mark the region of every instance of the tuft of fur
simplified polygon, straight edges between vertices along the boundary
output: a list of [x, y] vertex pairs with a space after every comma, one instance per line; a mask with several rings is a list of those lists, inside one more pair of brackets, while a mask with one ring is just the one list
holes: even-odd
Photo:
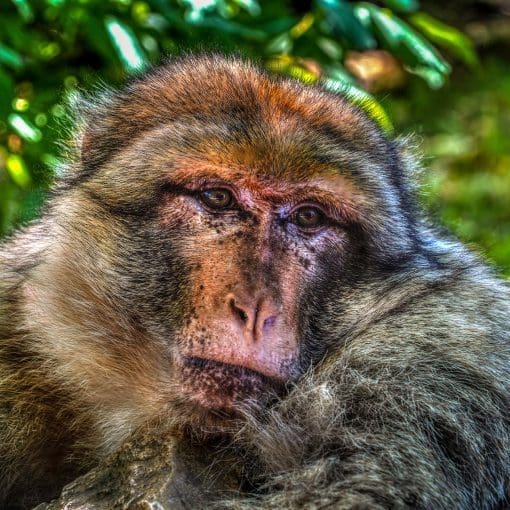
[[390, 140], [358, 109], [324, 89], [266, 75], [250, 62], [214, 55], [176, 59], [138, 79], [117, 92], [107, 91], [77, 107], [80, 120], [67, 165], [40, 220], [14, 235], [0, 250], [0, 507], [25, 508], [57, 495], [62, 486], [112, 452], [137, 428], [153, 420], [193, 428], [195, 445], [205, 418], [179, 396], [172, 366], [173, 341], [184, 320], [189, 296], [192, 248], [183, 245], [184, 229], [162, 228], [156, 220], [165, 180], [183, 160], [236, 166], [250, 156], [257, 170], [280, 180], [306, 181], [314, 164], [336, 169], [359, 205], [345, 231], [344, 244], [329, 246], [299, 297], [300, 375], [273, 403], [249, 402], [239, 423], [215, 429], [232, 438], [231, 453], [244, 467], [243, 490], [217, 503], [220, 508], [457, 509], [492, 509], [507, 502], [510, 473], [510, 298], [508, 286], [456, 240], [443, 236], [430, 226], [415, 203], [413, 173], [418, 166], [407, 150], [410, 142]]

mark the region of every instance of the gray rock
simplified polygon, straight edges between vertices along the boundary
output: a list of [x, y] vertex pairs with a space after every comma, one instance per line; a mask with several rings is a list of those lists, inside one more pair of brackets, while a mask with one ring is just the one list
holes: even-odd
[[239, 491], [239, 482], [236, 471], [236, 464], [223, 457], [219, 459], [212, 449], [208, 449], [201, 445], [194, 446], [171, 435], [152, 436], [148, 434], [141, 434], [128, 441], [115, 453], [91, 471], [75, 480], [64, 488], [59, 499], [38, 505], [34, 510], [114, 510], [118, 509], [149, 510], [177, 510], [206, 508], [213, 500], [222, 494]]

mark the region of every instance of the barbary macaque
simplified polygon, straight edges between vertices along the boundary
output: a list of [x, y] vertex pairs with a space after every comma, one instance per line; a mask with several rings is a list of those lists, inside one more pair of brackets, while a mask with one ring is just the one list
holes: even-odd
[[77, 107], [77, 127], [67, 164], [40, 219], [9, 238], [0, 251], [0, 508], [27, 508], [58, 496], [63, 486], [116, 450], [135, 430], [149, 423], [165, 423], [182, 442], [217, 443], [243, 466], [239, 488], [216, 502], [219, 508], [298, 509], [491, 509], [505, 506], [510, 476], [510, 297], [508, 286], [471, 252], [427, 223], [416, 201], [412, 174], [416, 166], [406, 141], [389, 139], [362, 110], [323, 87], [270, 76], [247, 61], [213, 55], [178, 58], [129, 83], [123, 90], [106, 93]]

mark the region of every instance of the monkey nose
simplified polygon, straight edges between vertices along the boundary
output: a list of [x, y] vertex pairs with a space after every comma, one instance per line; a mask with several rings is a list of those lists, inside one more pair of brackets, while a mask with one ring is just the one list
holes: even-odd
[[230, 320], [232, 320], [237, 328], [242, 328], [245, 337], [253, 341], [259, 340], [265, 335], [269, 334], [277, 321], [278, 310], [272, 299], [267, 297], [253, 298], [242, 297], [231, 293], [226, 296], [226, 301], [229, 308]]

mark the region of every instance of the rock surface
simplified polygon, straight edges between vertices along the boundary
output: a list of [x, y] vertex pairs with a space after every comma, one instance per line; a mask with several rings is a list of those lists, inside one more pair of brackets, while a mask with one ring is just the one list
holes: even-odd
[[239, 490], [239, 482], [233, 471], [234, 465], [225, 459], [220, 460], [213, 456], [213, 451], [181, 442], [172, 436], [152, 437], [148, 435], [141, 435], [127, 442], [113, 455], [91, 471], [75, 480], [64, 488], [59, 499], [38, 505], [34, 510], [114, 510], [118, 509], [149, 510], [177, 510], [207, 508], [211, 501], [221, 493]]

